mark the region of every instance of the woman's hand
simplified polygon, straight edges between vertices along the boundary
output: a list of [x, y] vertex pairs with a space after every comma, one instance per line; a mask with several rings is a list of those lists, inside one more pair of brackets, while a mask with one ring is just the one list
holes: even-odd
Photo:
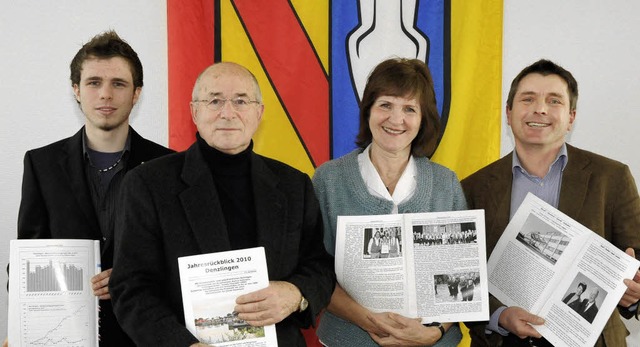
[[[368, 318], [381, 334], [369, 332], [370, 335], [375, 342], [382, 346], [430, 346], [436, 343], [442, 336], [440, 329], [436, 327], [427, 327], [421, 324], [421, 318], [411, 319], [395, 313], [368, 314]], [[448, 329], [453, 324], [445, 322], [444, 326]]]

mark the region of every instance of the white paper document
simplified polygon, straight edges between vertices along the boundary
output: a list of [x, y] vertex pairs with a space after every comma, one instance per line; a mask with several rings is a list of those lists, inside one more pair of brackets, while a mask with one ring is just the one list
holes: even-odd
[[336, 278], [344, 290], [360, 304], [375, 312], [395, 312], [411, 318], [422, 318], [422, 323], [435, 322], [483, 321], [489, 319], [489, 314], [484, 215], [484, 210], [469, 210], [444, 212], [358, 216], [338, 216], [335, 257]]
[[100, 272], [100, 241], [88, 240], [30, 239], [10, 240], [8, 340], [10, 346], [22, 346], [26, 347], [45, 346], [98, 347], [98, 299], [93, 294], [89, 279]]
[[640, 266], [640, 262], [622, 251], [598, 235], [535, 196], [529, 193], [513, 217], [496, 245], [488, 262], [489, 282], [489, 292], [507, 306], [519, 306], [545, 319], [545, 325], [533, 327], [555, 346], [582, 347], [594, 345], [610, 316], [627, 288], [623, 282], [624, 278], [632, 279]]
[[235, 301], [238, 296], [268, 287], [269, 283], [264, 247], [246, 249], [197, 255], [178, 258], [186, 328], [201, 342], [218, 346], [251, 347], [268, 347], [277, 346], [277, 339], [275, 325], [260, 327], [253, 327], [237, 317], [234, 311]]

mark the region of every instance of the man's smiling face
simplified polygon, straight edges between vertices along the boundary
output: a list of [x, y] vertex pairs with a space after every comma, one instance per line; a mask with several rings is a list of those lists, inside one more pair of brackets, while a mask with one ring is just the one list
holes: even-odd
[[577, 111], [571, 110], [567, 84], [560, 76], [553, 74], [545, 76], [537, 73], [533, 73], [524, 77], [519, 84], [513, 102], [512, 108], [507, 107], [507, 119], [513, 133], [517, 148], [558, 148], [564, 143], [566, 134], [570, 131]]

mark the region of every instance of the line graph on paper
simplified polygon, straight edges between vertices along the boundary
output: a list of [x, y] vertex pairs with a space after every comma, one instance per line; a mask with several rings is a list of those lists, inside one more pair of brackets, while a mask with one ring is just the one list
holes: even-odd
[[91, 345], [95, 339], [95, 326], [90, 309], [86, 304], [70, 302], [72, 303], [53, 303], [23, 304], [21, 308], [21, 321], [23, 328], [21, 338], [21, 346], [38, 347], [48, 346], [55, 347], [78, 347]]

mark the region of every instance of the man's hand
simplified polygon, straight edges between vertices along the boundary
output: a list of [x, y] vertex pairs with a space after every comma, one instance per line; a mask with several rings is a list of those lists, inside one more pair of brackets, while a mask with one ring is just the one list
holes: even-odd
[[[637, 303], [640, 299], [640, 271], [636, 271], [633, 279], [624, 279], [624, 284], [628, 287], [618, 304], [619, 305], [624, 307], [628, 307]], [[627, 248], [625, 252], [629, 255], [635, 258], [635, 253], [633, 248]]]
[[373, 340], [381, 346], [430, 346], [436, 343], [441, 338], [441, 331], [436, 327], [426, 327], [422, 325], [420, 318], [413, 319], [394, 313], [377, 313], [368, 315], [368, 319], [380, 330], [385, 334], [369, 333]]
[[92, 277], [91, 280], [93, 292], [94, 295], [99, 297], [100, 300], [109, 300], [111, 299], [108, 286], [109, 281], [112, 269], [108, 269]]
[[234, 310], [239, 313], [238, 318], [242, 319], [252, 326], [263, 326], [278, 323], [287, 317], [292, 313], [298, 310], [302, 295], [297, 287], [289, 282], [281, 281], [271, 281], [268, 287], [251, 293], [239, 296], [236, 300], [236, 305]]
[[500, 314], [499, 321], [499, 325], [521, 338], [530, 337], [540, 338], [543, 336], [538, 332], [529, 324], [540, 325], [544, 324], [544, 319], [529, 312], [519, 307], [512, 306], [507, 308]]

